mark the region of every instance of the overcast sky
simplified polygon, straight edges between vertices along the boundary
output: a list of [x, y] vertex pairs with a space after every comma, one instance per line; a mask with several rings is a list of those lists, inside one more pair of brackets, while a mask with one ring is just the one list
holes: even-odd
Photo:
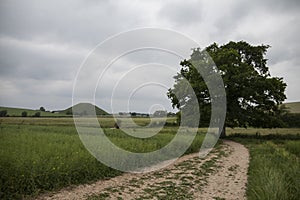
[[[147, 27], [164, 28], [177, 31], [193, 39], [202, 47], [206, 46], [214, 42], [222, 44], [232, 41], [244, 40], [254, 45], [265, 44], [272, 46], [267, 53], [268, 65], [272, 76], [283, 77], [288, 86], [286, 92], [287, 98], [286, 102], [300, 101], [299, 83], [300, 69], [300, 41], [299, 37], [300, 25], [300, 0], [268, 0], [264, 1], [256, 0], [251, 1], [241, 0], [218, 1], [172, 0], [161, 1], [157, 0], [147, 1], [133, 0], [111, 1], [105, 0], [73, 1], [28, 1], [0, 0], [0, 106], [35, 108], [43, 106], [48, 110], [63, 109], [72, 105], [72, 90], [75, 77], [81, 64], [88, 54], [95, 46], [109, 37], [118, 33], [132, 29]], [[128, 100], [128, 95], [133, 93], [130, 105], [130, 111], [147, 112], [157, 105], [171, 110], [170, 102], [165, 95], [167, 88], [162, 86], [170, 86], [176, 71], [160, 70], [158, 65], [133, 71], [132, 75], [127, 77], [128, 82], [133, 77], [144, 79], [150, 75], [164, 81], [163, 85], [156, 84], [132, 89], [132, 91], [116, 90], [115, 98], [117, 106], [112, 110], [117, 111], [125, 111], [128, 109], [122, 107]], [[116, 68], [110, 75], [105, 83], [99, 83], [96, 94], [96, 104], [108, 111], [111, 111], [109, 90], [113, 88], [118, 78]], [[145, 54], [141, 55], [136, 54], [134, 59], [139, 58], [139, 64], [147, 63]], [[133, 59], [127, 59], [121, 64], [133, 67], [137, 63], [129, 61]], [[127, 85], [126, 79], [120, 80], [122, 86]]]

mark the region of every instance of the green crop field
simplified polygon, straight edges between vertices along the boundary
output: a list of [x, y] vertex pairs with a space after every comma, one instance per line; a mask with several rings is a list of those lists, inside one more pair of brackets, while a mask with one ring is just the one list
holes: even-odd
[[[55, 191], [66, 186], [92, 182], [98, 180], [116, 176], [121, 174], [121, 172], [105, 166], [90, 155], [81, 142], [78, 135], [72, 118], [35, 118], [8, 117], [0, 119], [0, 199], [19, 199], [36, 196], [47, 191]], [[244, 144], [249, 148], [251, 156], [249, 172], [249, 183], [247, 193], [249, 199], [284, 199], [280, 196], [289, 194], [290, 199], [299, 194], [299, 183], [299, 142], [300, 129], [271, 129], [237, 128], [233, 129], [227, 128], [227, 132], [230, 137]], [[134, 152], [149, 152], [159, 149], [172, 140], [178, 129], [175, 125], [176, 118], [168, 118], [165, 127], [156, 135], [148, 139], [140, 139], [127, 136], [119, 129], [112, 129], [116, 121], [112, 117], [98, 119], [101, 126], [109, 139], [121, 148]], [[197, 136], [186, 153], [197, 152], [202, 143], [207, 128], [199, 128]], [[132, 118], [139, 126], [148, 126], [151, 118]], [[129, 119], [123, 118], [120, 123], [122, 127], [130, 126]], [[156, 118], [153, 123], [157, 124], [161, 123], [162, 119]], [[88, 124], [90, 118], [82, 118], [84, 122]], [[271, 138], [263, 138], [271, 134]], [[137, 132], [144, 130], [136, 128]], [[275, 195], [274, 190], [278, 191]], [[268, 185], [264, 184], [266, 180]]]
[[[0, 118], [0, 124], [4, 124], [23, 125], [33, 125], [54, 126], [74, 126], [74, 119], [70, 117], [66, 118], [59, 118], [53, 117], [55, 118], [49, 117], [38, 118], [28, 117], [2, 117], [4, 118]], [[103, 118], [98, 118], [99, 123], [102, 128], [113, 128], [115, 123], [115, 122], [114, 118], [110, 117], [105, 117]], [[151, 122], [151, 118], [133, 118], [133, 120], [137, 125], [142, 126], [147, 126]], [[122, 118], [124, 119], [120, 119], [121, 125], [122, 126], [128, 126], [130, 118]], [[176, 121], [176, 118], [167, 118], [166, 123], [169, 125], [174, 125]], [[90, 118], [81, 118], [82, 123], [89, 123]], [[160, 122], [164, 119], [160, 118], [153, 118], [153, 123], [158, 122]], [[202, 129], [205, 130], [206, 132], [206, 129]]]
[[[80, 140], [73, 123], [73, 119], [69, 118], [1, 118], [0, 123], [0, 144], [1, 148], [0, 153], [0, 199], [19, 199], [31, 196], [35, 196], [45, 191], [55, 190], [69, 185], [85, 183], [118, 175], [121, 173], [102, 164], [95, 159], [84, 147]], [[141, 139], [129, 137], [125, 137], [120, 129], [103, 128], [106, 134], [112, 142], [121, 147], [130, 151], [141, 152], [151, 152], [164, 146], [172, 139], [176, 133], [177, 127], [165, 127], [154, 137], [147, 139]], [[186, 153], [198, 151], [204, 137], [204, 134], [199, 133]], [[105, 126], [110, 126], [114, 124], [113, 118], [104, 118], [99, 121], [103, 121]], [[148, 124], [150, 119], [141, 119], [137, 118], [136, 121], [140, 124]]]

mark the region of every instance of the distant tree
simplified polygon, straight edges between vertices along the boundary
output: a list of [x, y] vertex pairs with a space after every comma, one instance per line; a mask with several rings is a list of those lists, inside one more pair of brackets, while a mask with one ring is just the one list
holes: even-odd
[[284, 105], [284, 104], [280, 106], [280, 108], [282, 111], [282, 113], [281, 118], [284, 123], [285, 126], [291, 128], [296, 128], [300, 127], [300, 113], [291, 113], [289, 108]]
[[40, 109], [38, 110], [45, 112], [46, 111], [44, 107], [40, 107]]
[[282, 117], [283, 122], [285, 123], [286, 127], [293, 128], [297, 128], [295, 127], [299, 128], [300, 126], [300, 113], [286, 113], [288, 114], [284, 114]]
[[[234, 127], [246, 127], [250, 126], [257, 127], [276, 127], [282, 125], [282, 121], [279, 116], [280, 112], [279, 105], [286, 99], [285, 92], [286, 85], [281, 78], [275, 77], [271, 77], [268, 67], [266, 65], [267, 61], [265, 55], [269, 46], [263, 45], [253, 46], [243, 41], [238, 42], [231, 42], [220, 46], [215, 43], [207, 47], [203, 51], [198, 48], [193, 50], [190, 59], [181, 61], [182, 69], [175, 77], [175, 83], [173, 87], [169, 89], [168, 96], [171, 100], [173, 106], [182, 109], [189, 104], [189, 96], [181, 95], [181, 99], [177, 99], [175, 95], [177, 91], [185, 91], [181, 83], [184, 78], [189, 81], [197, 97], [199, 105], [201, 120], [209, 121], [211, 113], [211, 100], [207, 86], [202, 77], [192, 63], [198, 64], [207, 68], [207, 63], [211, 61], [207, 58], [207, 53], [210, 55], [217, 67], [211, 69], [220, 74], [223, 79], [226, 93], [227, 105], [227, 113], [225, 122], [225, 126]], [[225, 127], [224, 127], [220, 137], [226, 137]]]
[[21, 114], [22, 117], [27, 117], [27, 112], [25, 111], [24, 110]]
[[138, 114], [135, 112], [130, 112], [131, 117], [132, 116], [136, 116]]
[[0, 117], [7, 117], [7, 110], [3, 110], [1, 111], [0, 112]]
[[41, 113], [40, 112], [36, 112], [33, 116], [34, 117], [40, 117], [41, 115]]

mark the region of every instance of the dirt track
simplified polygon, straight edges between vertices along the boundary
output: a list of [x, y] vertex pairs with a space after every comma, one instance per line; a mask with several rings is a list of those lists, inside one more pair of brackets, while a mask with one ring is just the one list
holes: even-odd
[[203, 159], [199, 158], [198, 153], [184, 156], [177, 160], [171, 165], [163, 169], [154, 172], [137, 174], [126, 173], [120, 176], [107, 180], [99, 181], [93, 184], [78, 186], [72, 189], [64, 189], [57, 193], [40, 196], [38, 199], [85, 199], [96, 196], [100, 199], [180, 199], [246, 199], [245, 195], [247, 179], [247, 172], [249, 160], [249, 154], [247, 149], [242, 145], [238, 143], [230, 141], [224, 141], [224, 144], [211, 152], [208, 156]]

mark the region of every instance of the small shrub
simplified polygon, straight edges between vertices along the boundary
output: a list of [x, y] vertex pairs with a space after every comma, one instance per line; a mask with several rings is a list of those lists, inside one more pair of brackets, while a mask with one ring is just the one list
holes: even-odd
[[0, 112], [0, 117], [7, 117], [7, 110], [3, 110], [1, 111]]
[[22, 117], [27, 117], [27, 112], [25, 111], [24, 110], [21, 114]]
[[41, 113], [40, 112], [36, 112], [33, 116], [34, 117], [40, 117], [41, 115]]

